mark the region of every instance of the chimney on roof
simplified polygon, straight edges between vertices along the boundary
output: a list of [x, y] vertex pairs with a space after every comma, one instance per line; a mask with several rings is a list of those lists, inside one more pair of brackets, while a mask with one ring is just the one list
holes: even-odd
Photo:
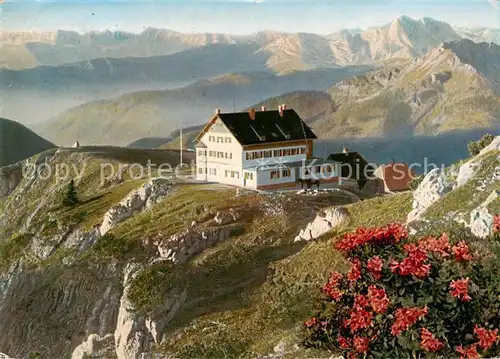
[[256, 112], [254, 108], [251, 108], [249, 111], [249, 116], [251, 120], [255, 120]]
[[280, 105], [279, 108], [279, 114], [282, 118], [283, 116], [284, 112], [283, 114], [284, 109], [283, 106], [285, 105]]
[[343, 151], [343, 153], [347, 155], [348, 153], [349, 155], [349, 151], [347, 147], [344, 147], [342, 151]]
[[216, 109], [215, 112], [216, 115], [219, 115], [220, 113], [220, 109]]
[[261, 107], [261, 111], [264, 111], [262, 112], [266, 111], [266, 106], [264, 105], [262, 106]]

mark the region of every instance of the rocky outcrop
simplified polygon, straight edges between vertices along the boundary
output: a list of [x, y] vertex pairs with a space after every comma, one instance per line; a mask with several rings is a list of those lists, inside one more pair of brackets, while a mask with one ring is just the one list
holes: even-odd
[[103, 358], [112, 356], [114, 353], [114, 351], [110, 351], [110, 346], [112, 349], [114, 342], [114, 338], [112, 334], [108, 334], [103, 337], [96, 334], [91, 334], [86, 341], [81, 344], [74, 350], [72, 354], [71, 359], [86, 359], [90, 357], [95, 358]]
[[307, 225], [306, 228], [302, 229], [299, 234], [295, 239], [296, 242], [301, 241], [307, 241], [316, 239], [335, 228], [338, 228], [349, 224], [351, 220], [351, 216], [346, 207], [332, 207], [324, 210], [319, 213], [314, 220]]
[[150, 338], [148, 329], [145, 324], [146, 318], [134, 312], [134, 309], [128, 297], [129, 286], [130, 280], [139, 273], [140, 266], [134, 265], [128, 265], [124, 272], [124, 278], [123, 282], [124, 288], [123, 294], [120, 300], [120, 304], [116, 326], [114, 334], [114, 339], [116, 354], [119, 359], [139, 359], [141, 354], [149, 351]]
[[150, 352], [153, 344], [159, 344], [161, 341], [161, 336], [167, 325], [174, 317], [186, 300], [188, 293], [184, 290], [173, 288], [165, 297], [164, 301], [156, 307], [152, 314], [148, 317], [136, 312], [129, 298], [129, 291], [131, 280], [147, 268], [136, 265], [130, 265], [125, 269], [124, 282], [124, 289], [120, 304], [114, 337], [115, 351], [118, 359], [142, 359]]
[[428, 173], [413, 194], [413, 209], [409, 214], [407, 220], [408, 223], [419, 219], [428, 207], [453, 189], [454, 183], [454, 179], [450, 179], [450, 176], [447, 176], [445, 172], [437, 168]]
[[104, 235], [119, 224], [139, 212], [148, 209], [153, 205], [159, 202], [165, 198], [171, 193], [172, 187], [171, 182], [166, 179], [160, 178], [156, 178], [150, 180], [141, 187], [133, 191], [119, 203], [113, 206], [105, 215], [102, 223], [100, 227], [100, 231], [101, 235]]
[[178, 264], [185, 262], [186, 259], [212, 246], [217, 243], [227, 240], [234, 231], [240, 231], [243, 227], [235, 223], [234, 225], [220, 228], [214, 227], [216, 228], [197, 229], [189, 228], [179, 233], [170, 236], [164, 239], [160, 238], [155, 240], [159, 255], [161, 259], [171, 261]]
[[[428, 173], [413, 194], [413, 209], [409, 214], [407, 218], [407, 224], [421, 219], [425, 212], [432, 204], [436, 202], [448, 193], [464, 185], [474, 178], [477, 179], [476, 193], [483, 192], [488, 185], [500, 180], [500, 167], [496, 167], [490, 170], [486, 178], [477, 178], [477, 175], [481, 167], [484, 156], [492, 151], [500, 150], [500, 136], [497, 136], [490, 145], [481, 150], [479, 154], [457, 168], [453, 167], [445, 171], [439, 169], [435, 169]], [[458, 221], [463, 222], [478, 236], [483, 237], [487, 235], [487, 225], [491, 229], [492, 218], [486, 208], [488, 206], [483, 204], [471, 212], [470, 221], [464, 220], [458, 214], [454, 219]]]
[[75, 249], [79, 252], [83, 252], [89, 248], [97, 242], [101, 237], [100, 231], [98, 227], [94, 227], [94, 228], [87, 232], [80, 229], [77, 229], [69, 234], [62, 245], [64, 248]]
[[117, 265], [90, 265], [83, 263], [67, 265], [60, 263], [36, 269], [17, 261], [6, 273], [0, 275], [0, 350], [13, 358], [27, 357], [29, 352], [43, 352], [43, 357], [52, 358], [66, 357], [82, 342], [88, 342], [91, 335], [96, 335], [89, 341], [96, 344], [95, 349], [102, 344], [109, 343], [109, 337], [104, 341], [96, 339], [105, 337], [116, 328], [116, 320], [122, 288], [119, 280], [122, 272]]
[[495, 201], [499, 200], [500, 191], [494, 190], [490, 195], [483, 203], [471, 212], [470, 217], [470, 222], [469, 227], [472, 233], [478, 237], [484, 238], [490, 235], [493, 227], [494, 218], [494, 214], [490, 213], [488, 206]]
[[6, 167], [0, 168], [0, 198], [6, 197], [12, 193], [22, 180], [22, 165], [17, 164]]

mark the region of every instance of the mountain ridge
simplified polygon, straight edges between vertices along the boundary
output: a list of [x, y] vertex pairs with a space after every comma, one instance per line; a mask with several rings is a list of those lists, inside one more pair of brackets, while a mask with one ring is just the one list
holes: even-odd
[[[398, 65], [391, 65], [339, 81], [327, 90], [332, 100], [314, 108], [318, 117], [314, 119], [313, 128], [322, 138], [431, 135], [454, 130], [466, 130], [476, 128], [500, 128], [500, 107], [499, 86], [500, 46], [486, 43], [475, 43], [467, 39], [451, 42], [446, 42], [422, 56]], [[306, 95], [299, 94], [288, 103], [289, 107], [306, 102]], [[262, 102], [270, 101], [285, 103], [285, 96], [264, 100]]]
[[0, 167], [6, 166], [25, 159], [43, 151], [56, 147], [56, 146], [22, 125], [14, 121], [0, 117]]
[[[447, 23], [430, 18], [414, 19], [407, 16], [402, 16], [385, 25], [364, 29], [345, 29], [325, 35], [308, 32], [291, 33], [269, 30], [246, 35], [235, 35], [223, 33], [184, 33], [168, 29], [148, 28], [139, 33], [106, 30], [81, 33], [64, 30], [37, 33], [29, 32], [4, 32], [1, 38], [3, 44], [8, 50], [9, 57], [4, 58], [0, 65], [9, 68], [21, 69], [27, 66], [49, 65], [54, 66], [104, 57], [118, 58], [129, 57], [144, 57], [168, 55], [197, 47], [218, 44], [230, 44], [241, 45], [255, 40], [261, 45], [262, 50], [270, 53], [270, 67], [277, 71], [309, 68], [316, 65], [366, 64], [401, 57], [419, 56], [443, 41], [457, 40], [463, 37], [478, 41], [500, 41], [500, 29], [472, 29], [454, 28]], [[284, 60], [283, 54], [288, 55]]]

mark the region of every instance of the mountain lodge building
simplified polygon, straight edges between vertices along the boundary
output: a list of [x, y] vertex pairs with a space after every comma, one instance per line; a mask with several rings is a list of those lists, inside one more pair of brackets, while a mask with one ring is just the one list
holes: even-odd
[[196, 179], [202, 181], [217, 182], [251, 189], [266, 190], [273, 190], [296, 187], [300, 183], [318, 184], [326, 182], [339, 183], [339, 162], [313, 158], [313, 141], [318, 138], [293, 109], [287, 109], [285, 105], [280, 105], [278, 110], [266, 110], [264, 105], [259, 112], [252, 108], [248, 112], [230, 113], [222, 113], [217, 109], [214, 116], [195, 139], [196, 157]]

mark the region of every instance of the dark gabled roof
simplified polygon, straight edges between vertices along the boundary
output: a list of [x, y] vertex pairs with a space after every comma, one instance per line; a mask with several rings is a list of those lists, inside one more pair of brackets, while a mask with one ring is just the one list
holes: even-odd
[[[349, 176], [350, 168], [355, 171], [358, 165], [360, 169], [359, 179], [365, 179], [365, 167], [369, 164], [366, 160], [362, 155], [357, 152], [351, 152], [345, 153], [340, 153], [330, 154], [327, 159], [332, 161], [336, 161], [349, 166], [343, 166], [341, 168], [342, 176], [345, 177]], [[373, 165], [366, 168], [366, 172], [369, 176], [374, 173], [375, 169]], [[356, 174], [351, 172], [351, 177]]]
[[374, 164], [370, 165], [362, 155], [357, 152], [351, 152], [345, 153], [340, 153], [330, 154], [327, 159], [331, 161], [336, 161], [341, 163], [341, 176], [344, 178], [348, 178], [357, 180], [358, 182], [359, 189], [363, 188], [369, 178], [373, 176], [375, 169]]
[[264, 111], [255, 111], [255, 120], [250, 118], [249, 112], [229, 113], [221, 113], [218, 116], [225, 125], [242, 145], [248, 145], [307, 139], [316, 139], [316, 136], [293, 109], [287, 109], [283, 111], [283, 118], [280, 114], [278, 110]]

